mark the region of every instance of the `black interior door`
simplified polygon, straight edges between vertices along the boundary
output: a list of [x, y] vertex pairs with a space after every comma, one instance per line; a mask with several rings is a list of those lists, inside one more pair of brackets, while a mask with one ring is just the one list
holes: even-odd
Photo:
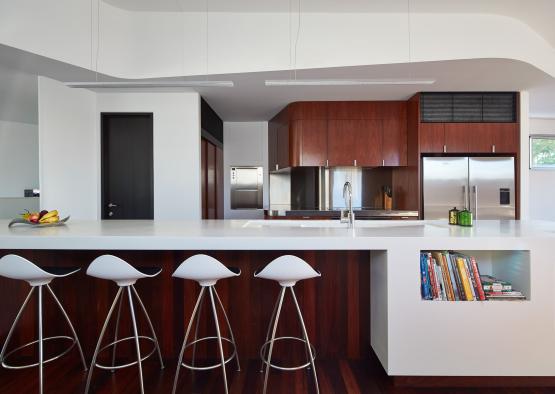
[[102, 113], [101, 118], [102, 174], [102, 219], [153, 219], [153, 115], [142, 113]]

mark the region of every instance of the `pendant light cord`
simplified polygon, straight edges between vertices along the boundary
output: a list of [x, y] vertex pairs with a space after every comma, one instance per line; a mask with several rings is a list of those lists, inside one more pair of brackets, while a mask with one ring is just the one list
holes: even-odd
[[98, 62], [99, 58], [100, 40], [100, 4], [101, 0], [97, 0], [97, 44], [96, 49], [95, 70], [95, 78], [98, 83]]
[[205, 0], [205, 4], [206, 24], [206, 28], [205, 49], [205, 80], [208, 80], [208, 74], [209, 54], [209, 46], [208, 42], [209, 30], [209, 7], [208, 0]]
[[411, 65], [412, 61], [411, 44], [411, 15], [410, 0], [407, 0], [407, 31], [408, 53], [409, 74], [409, 78], [412, 78], [412, 69]]

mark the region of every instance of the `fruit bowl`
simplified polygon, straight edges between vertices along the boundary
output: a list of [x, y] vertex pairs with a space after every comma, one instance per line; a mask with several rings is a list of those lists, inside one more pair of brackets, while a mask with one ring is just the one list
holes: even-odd
[[65, 223], [69, 220], [70, 216], [68, 216], [62, 219], [59, 218], [59, 214], [57, 210], [48, 211], [44, 210], [40, 212], [32, 212], [26, 211], [25, 213], [21, 214], [21, 218], [17, 218], [12, 220], [8, 225], [8, 227], [18, 224], [27, 225], [33, 227], [49, 227], [65, 225]]

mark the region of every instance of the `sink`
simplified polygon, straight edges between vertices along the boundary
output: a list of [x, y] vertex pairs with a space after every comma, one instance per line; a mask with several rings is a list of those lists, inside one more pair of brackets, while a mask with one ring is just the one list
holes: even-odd
[[[244, 228], [298, 228], [348, 228], [348, 224], [335, 220], [250, 220], [243, 225]], [[361, 220], [355, 222], [355, 228], [387, 228], [410, 227], [414, 227], [425, 226], [426, 224], [420, 221], [390, 220]]]

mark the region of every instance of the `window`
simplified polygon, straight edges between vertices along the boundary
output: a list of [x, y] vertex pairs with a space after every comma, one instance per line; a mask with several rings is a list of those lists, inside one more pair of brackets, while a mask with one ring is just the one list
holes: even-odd
[[535, 135], [530, 137], [530, 169], [551, 169], [555, 170], [555, 134], [553, 135]]

